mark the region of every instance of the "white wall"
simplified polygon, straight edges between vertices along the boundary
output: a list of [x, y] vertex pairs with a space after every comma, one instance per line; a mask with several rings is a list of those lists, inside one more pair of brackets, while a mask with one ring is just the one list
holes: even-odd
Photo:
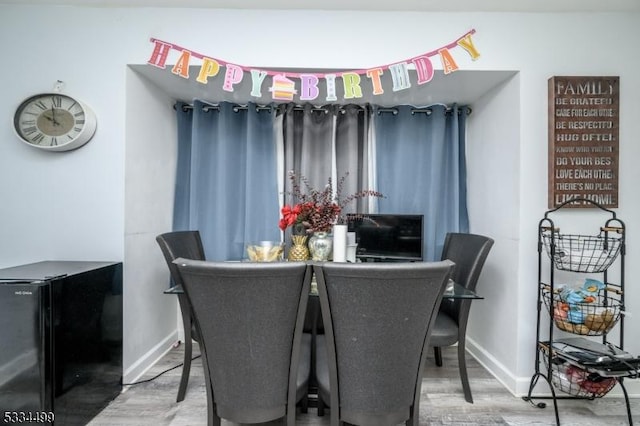
[[177, 340], [176, 325], [178, 314], [175, 296], [162, 294], [169, 284], [167, 265], [155, 240], [157, 235], [171, 230], [177, 153], [176, 137], [177, 133], [175, 116], [172, 107], [174, 102], [155, 86], [143, 79], [134, 71], [126, 69], [126, 117], [125, 224], [124, 240], [125, 244], [124, 278], [126, 283], [124, 291], [124, 321], [127, 325], [123, 355], [123, 363], [125, 367], [125, 383], [135, 379], [149, 365], [162, 356], [167, 348]]
[[[520, 116], [519, 103], [520, 75], [516, 76], [483, 96], [473, 107], [473, 113], [470, 117], [467, 141], [468, 169], [468, 200], [471, 232], [491, 236], [495, 241], [482, 273], [477, 290], [486, 300], [473, 303], [468, 326], [468, 349], [513, 390], [515, 383], [513, 375], [517, 370], [519, 356], [512, 356], [522, 349], [515, 344], [504, 344], [505, 336], [519, 336], [518, 322], [512, 319], [535, 314], [519, 312], [517, 301], [521, 292], [519, 286], [512, 284], [519, 267], [518, 262], [520, 219], [520, 195], [519, 191], [520, 169]], [[530, 287], [535, 297], [536, 288]], [[529, 351], [521, 355], [528, 358]], [[498, 334], [490, 330], [499, 330]]]
[[[547, 79], [554, 75], [619, 75], [621, 80], [620, 119], [620, 216], [628, 225], [627, 281], [640, 273], [634, 231], [639, 226], [640, 201], [634, 186], [639, 180], [640, 147], [635, 138], [640, 132], [640, 60], [635, 43], [640, 14], [576, 14], [408, 13], [208, 10], [184, 9], [60, 7], [1, 5], [0, 10], [0, 39], [5, 40], [1, 76], [4, 83], [0, 114], [7, 118], [0, 126], [0, 199], [4, 208], [0, 212], [0, 267], [44, 259], [125, 260], [125, 366], [130, 376], [143, 369], [173, 338], [176, 327], [164, 320], [175, 316], [175, 306], [158, 294], [166, 283], [165, 269], [152, 237], [170, 222], [166, 195], [161, 189], [171, 190], [171, 181], [151, 177], [172, 160], [171, 145], [170, 105], [165, 98], [127, 71], [127, 64], [144, 64], [151, 53], [150, 37], [174, 42], [192, 50], [240, 64], [259, 64], [266, 67], [320, 68], [360, 68], [402, 60], [442, 46], [475, 27], [474, 41], [482, 56], [477, 62], [460, 55], [459, 66], [468, 70], [518, 70], [518, 76], [474, 106], [470, 135], [470, 157], [472, 229], [497, 237], [482, 284], [487, 299], [474, 305], [470, 336], [476, 353], [513, 392], [521, 393], [532, 372], [537, 264], [536, 227], [546, 208], [547, 172]], [[9, 120], [18, 103], [33, 93], [50, 90], [57, 79], [66, 81], [67, 92], [82, 98], [94, 108], [100, 121], [95, 139], [78, 151], [50, 156], [18, 143]], [[630, 312], [640, 308], [640, 289], [629, 284], [626, 301]], [[52, 22], [74, 22], [68, 32], [51, 31]], [[627, 338], [627, 348], [640, 354], [640, 342]], [[628, 332], [638, 326], [638, 315], [629, 320]], [[591, 212], [575, 212], [580, 216], [591, 216]]]

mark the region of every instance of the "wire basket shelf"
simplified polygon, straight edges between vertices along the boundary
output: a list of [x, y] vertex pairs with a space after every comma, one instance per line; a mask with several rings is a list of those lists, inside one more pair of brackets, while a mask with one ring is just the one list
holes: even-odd
[[546, 287], [542, 289], [542, 297], [547, 308], [554, 321], [555, 325], [561, 330], [579, 335], [598, 336], [608, 333], [618, 322], [622, 314], [622, 303], [620, 294], [612, 292], [600, 292], [587, 301], [580, 303], [574, 303], [568, 302], [557, 290], [552, 297], [550, 288]]
[[[557, 269], [576, 272], [597, 273], [602, 272], [609, 268], [618, 256], [623, 241], [622, 236], [613, 236], [606, 232], [602, 232], [596, 236], [592, 236], [568, 234], [561, 234], [557, 231], [545, 230], [542, 234], [542, 239], [543, 245], [547, 254], [551, 259]], [[552, 256], [552, 246], [555, 245], [555, 250]]]
[[546, 355], [542, 357], [547, 370], [549, 367], [548, 363], [551, 362], [551, 382], [556, 389], [573, 396], [588, 398], [590, 399], [603, 397], [618, 383], [617, 379], [613, 377], [603, 377], [596, 373], [593, 373], [570, 363], [564, 359], [558, 356], [548, 357], [548, 348], [544, 345], [540, 345], [542, 350]]

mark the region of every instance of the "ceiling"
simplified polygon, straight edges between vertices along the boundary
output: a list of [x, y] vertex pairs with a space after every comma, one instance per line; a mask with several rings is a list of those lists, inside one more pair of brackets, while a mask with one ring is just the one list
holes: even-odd
[[0, 0], [0, 4], [71, 5], [90, 7], [164, 7], [197, 8], [254, 9], [288, 9], [311, 10], [356, 10], [379, 11], [486, 12], [640, 12], [640, 1], [636, 0], [397, 0], [393, 1], [387, 0]]
[[[80, 7], [164, 7], [195, 8], [322, 10], [402, 11], [445, 12], [527, 12], [534, 13], [609, 12], [640, 12], [640, 0], [431, 0], [218, 0], [0, 0], [0, 4], [63, 5], [74, 5]], [[437, 102], [472, 105], [478, 98], [514, 75], [513, 71], [458, 71], [447, 76], [437, 73], [431, 82], [405, 91], [377, 96], [373, 99], [362, 99], [358, 101], [376, 103], [380, 105], [397, 105], [401, 104], [424, 105]], [[224, 92], [212, 84], [204, 85], [177, 77], [168, 71], [145, 65], [133, 65], [133, 69], [175, 99], [189, 101], [196, 99], [215, 102], [226, 100], [246, 104], [246, 90], [238, 90], [233, 93]], [[269, 99], [250, 99], [257, 103], [268, 103]]]

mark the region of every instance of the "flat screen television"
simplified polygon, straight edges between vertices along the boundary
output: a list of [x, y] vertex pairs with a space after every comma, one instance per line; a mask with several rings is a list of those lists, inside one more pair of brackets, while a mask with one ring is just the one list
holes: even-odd
[[423, 261], [423, 215], [411, 214], [347, 214], [348, 231], [355, 232], [357, 245], [356, 256], [363, 261]]

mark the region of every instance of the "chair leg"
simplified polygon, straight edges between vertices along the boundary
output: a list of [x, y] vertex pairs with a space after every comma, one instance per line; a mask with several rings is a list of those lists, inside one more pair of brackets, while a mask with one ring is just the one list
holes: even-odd
[[178, 294], [182, 316], [185, 337], [184, 348], [184, 355], [182, 372], [176, 402], [180, 402], [184, 400], [188, 383], [191, 365], [192, 355], [192, 322], [191, 311], [185, 294]]
[[461, 379], [465, 400], [470, 403], [473, 403], [473, 400], [468, 377], [466, 363], [466, 352], [465, 348], [464, 339], [458, 342], [458, 356], [459, 372]]
[[286, 421], [286, 426], [295, 426], [296, 422], [295, 420], [296, 418], [296, 412], [295, 405], [287, 408]]
[[300, 408], [301, 413], [307, 413], [308, 411], [309, 401], [308, 396], [305, 395], [299, 402]]
[[339, 411], [338, 407], [334, 407], [334, 408], [330, 410], [330, 422], [331, 426], [343, 426], [343, 422], [340, 421], [339, 416]]
[[418, 408], [420, 407], [415, 407], [415, 405], [410, 408], [410, 416], [405, 422], [405, 426], [419, 426], [419, 417]]
[[201, 359], [203, 366], [205, 381], [205, 386], [207, 401], [207, 426], [221, 426], [221, 418], [217, 415], [212, 386], [210, 379], [210, 375], [209, 370], [207, 363], [206, 352], [204, 346], [201, 346], [201, 351], [202, 355]]
[[221, 426], [221, 419], [217, 414], [213, 413], [214, 414], [210, 414], [209, 420], [208, 422], [208, 426]]
[[321, 397], [318, 396], [317, 403], [317, 415], [320, 416], [324, 416], [325, 412], [324, 413], [325, 407], [325, 405]]
[[[206, 386], [207, 406], [207, 416], [208, 414], [207, 426], [221, 426], [221, 418], [217, 415], [212, 393], [211, 385], [208, 379], [208, 370], [209, 369], [205, 368], [206, 375], [205, 376], [206, 380], [205, 382]], [[205, 361], [203, 357], [203, 366]]]
[[441, 348], [439, 347], [434, 347], [434, 352], [435, 362], [438, 367], [440, 367], [443, 365], [442, 360], [442, 355]]

